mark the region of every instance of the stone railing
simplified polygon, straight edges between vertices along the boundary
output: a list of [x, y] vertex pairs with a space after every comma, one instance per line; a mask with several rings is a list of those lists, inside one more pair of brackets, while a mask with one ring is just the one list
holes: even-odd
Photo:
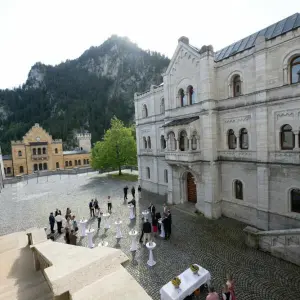
[[165, 154], [165, 159], [169, 161], [177, 161], [188, 162], [192, 162], [202, 160], [202, 155], [201, 151], [177, 151], [167, 151], [166, 149]]
[[298, 151], [288, 150], [281, 150], [283, 151], [279, 151], [271, 152], [269, 154], [269, 161], [272, 162], [286, 163], [295, 164], [300, 164], [300, 153], [298, 149]]
[[218, 156], [220, 160], [232, 160], [251, 161], [255, 161], [256, 159], [256, 151], [242, 150], [227, 150], [223, 151], [218, 151]]
[[49, 157], [48, 154], [32, 154], [32, 157], [31, 155], [32, 160], [48, 160]]
[[244, 230], [246, 237], [245, 241], [248, 246], [253, 248], [263, 250], [261, 251], [269, 252], [273, 255], [277, 257], [291, 262], [300, 266], [300, 229], [273, 230], [269, 231], [261, 231], [253, 227], [247, 226]]

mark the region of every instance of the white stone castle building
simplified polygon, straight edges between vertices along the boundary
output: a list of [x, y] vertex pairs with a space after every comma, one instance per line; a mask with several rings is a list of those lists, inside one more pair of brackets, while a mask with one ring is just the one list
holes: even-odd
[[169, 203], [194, 202], [197, 209], [209, 218], [217, 218], [223, 215], [240, 220], [262, 229], [279, 229], [300, 227], [300, 40], [300, 14], [295, 14], [216, 52], [212, 46], [204, 46], [200, 49], [189, 44], [189, 38], [180, 37], [176, 50], [159, 86], [151, 86], [150, 90], [141, 94], [135, 94], [135, 108], [138, 152], [139, 178], [142, 188], [160, 194], [167, 194]]

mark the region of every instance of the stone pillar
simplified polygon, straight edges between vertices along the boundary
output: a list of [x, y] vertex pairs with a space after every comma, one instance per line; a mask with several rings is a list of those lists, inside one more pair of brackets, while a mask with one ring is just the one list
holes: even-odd
[[299, 151], [300, 150], [299, 147], [299, 131], [295, 130], [293, 132], [295, 136], [295, 145], [294, 150]]
[[237, 132], [236, 141], [237, 145], [236, 146], [236, 150], [240, 150], [240, 139], [239, 132]]
[[173, 168], [174, 167], [170, 166], [168, 168], [168, 181], [167, 194], [168, 192], [167, 196], [167, 200], [168, 204], [173, 204]]
[[243, 230], [245, 234], [245, 241], [246, 245], [252, 248], [258, 249], [259, 247], [259, 236], [258, 234], [259, 230], [255, 228], [248, 226]]

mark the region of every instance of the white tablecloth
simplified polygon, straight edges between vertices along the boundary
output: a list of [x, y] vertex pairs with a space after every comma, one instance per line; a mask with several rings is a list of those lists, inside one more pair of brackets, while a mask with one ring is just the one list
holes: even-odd
[[170, 281], [160, 289], [161, 300], [182, 300], [189, 295], [190, 295], [203, 284], [207, 283], [209, 284], [211, 277], [210, 272], [203, 268], [199, 266], [199, 273], [198, 271], [199, 276], [192, 273], [192, 272], [189, 268], [182, 273], [178, 276], [181, 281], [180, 287], [177, 290]]

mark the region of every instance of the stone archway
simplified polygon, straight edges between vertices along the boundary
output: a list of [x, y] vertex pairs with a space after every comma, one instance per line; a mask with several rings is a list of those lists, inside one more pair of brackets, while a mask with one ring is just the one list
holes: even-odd
[[188, 202], [197, 203], [197, 188], [196, 184], [195, 179], [192, 173], [188, 172], [186, 176], [187, 192], [187, 198], [186, 198]]

